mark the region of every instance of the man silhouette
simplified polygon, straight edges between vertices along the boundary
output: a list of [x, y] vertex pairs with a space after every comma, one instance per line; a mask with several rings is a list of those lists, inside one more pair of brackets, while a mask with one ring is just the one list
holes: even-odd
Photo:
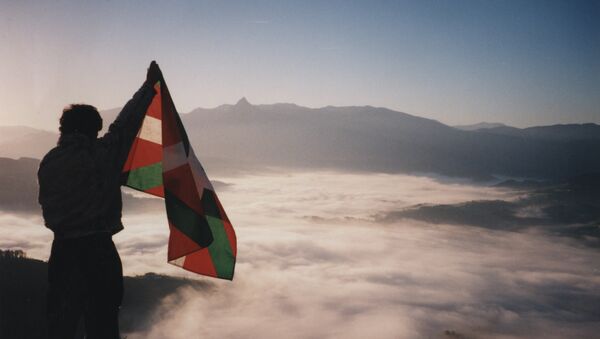
[[86, 104], [74, 104], [65, 108], [60, 119], [60, 135], [57, 145], [44, 156], [38, 172], [39, 190], [39, 202], [42, 208], [45, 225], [53, 231], [54, 237], [48, 267], [48, 306], [47, 310], [49, 338], [66, 339], [75, 337], [80, 319], [84, 318], [86, 339], [119, 339], [118, 313], [123, 293], [123, 281], [121, 260], [112, 240], [112, 235], [122, 230], [121, 215], [122, 204], [120, 187], [121, 183], [121, 172], [136, 134], [140, 127], [147, 109], [156, 93], [153, 86], [161, 77], [157, 64], [153, 61], [148, 69], [146, 81], [129, 102], [123, 108], [104, 136], [97, 138], [102, 126], [102, 120], [96, 108]]

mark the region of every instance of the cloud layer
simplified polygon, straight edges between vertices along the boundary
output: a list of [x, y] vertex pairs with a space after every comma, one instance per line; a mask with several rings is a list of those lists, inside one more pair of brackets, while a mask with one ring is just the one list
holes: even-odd
[[[570, 239], [557, 237], [533, 230], [506, 231], [403, 219], [379, 222], [375, 215], [420, 204], [458, 204], [474, 200], [518, 200], [519, 196], [507, 190], [478, 187], [460, 183], [445, 183], [422, 177], [375, 174], [366, 175], [325, 172], [299, 172], [287, 174], [219, 178], [230, 184], [218, 193], [237, 231], [239, 244], [235, 281], [218, 281], [208, 294], [185, 288], [165, 298], [152, 319], [154, 326], [144, 333], [129, 333], [127, 338], [188, 338], [192, 337], [225, 338], [253, 337], [276, 338], [420, 338], [424, 337], [471, 338], [589, 337], [600, 331], [600, 285], [599, 252]], [[150, 214], [126, 214], [126, 230], [115, 237], [127, 274], [139, 274], [150, 271], [194, 277], [166, 263], [167, 228], [162, 213]], [[5, 214], [0, 219], [5, 231], [0, 247], [24, 247], [31, 256], [46, 258], [51, 237], [36, 218], [26, 219]]]

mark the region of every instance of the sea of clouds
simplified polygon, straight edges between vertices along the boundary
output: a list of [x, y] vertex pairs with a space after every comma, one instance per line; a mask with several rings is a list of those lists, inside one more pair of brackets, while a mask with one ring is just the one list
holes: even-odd
[[[155, 324], [143, 332], [126, 334], [128, 339], [151, 338], [537, 338], [593, 337], [600, 332], [600, 252], [569, 238], [559, 238], [537, 230], [507, 231], [457, 225], [433, 224], [405, 219], [382, 223], [379, 215], [420, 204], [450, 204], [476, 200], [512, 200], [520, 198], [517, 194], [507, 190], [405, 175], [305, 172], [283, 173], [272, 172], [268, 174], [217, 178], [224, 183], [218, 193], [236, 230], [238, 238], [238, 261], [233, 282], [198, 277], [166, 263], [167, 226], [163, 212], [140, 214], [125, 213], [126, 229], [114, 237], [127, 275], [155, 272], [214, 281], [214, 288], [204, 291], [186, 287], [165, 298], [150, 321]], [[3, 231], [0, 248], [23, 248], [32, 257], [47, 259], [52, 236], [37, 216], [0, 214]]]

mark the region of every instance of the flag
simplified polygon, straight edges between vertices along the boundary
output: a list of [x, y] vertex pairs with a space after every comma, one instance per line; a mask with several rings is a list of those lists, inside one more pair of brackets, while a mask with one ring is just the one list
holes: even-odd
[[168, 262], [199, 274], [229, 280], [233, 279], [236, 256], [236, 234], [202, 166], [196, 157], [190, 144], [182, 122], [177, 112], [165, 82], [161, 80], [155, 84], [156, 94], [147, 110], [141, 127], [131, 147], [123, 172], [126, 179], [125, 185], [135, 189], [164, 199], [170, 232], [168, 247]]

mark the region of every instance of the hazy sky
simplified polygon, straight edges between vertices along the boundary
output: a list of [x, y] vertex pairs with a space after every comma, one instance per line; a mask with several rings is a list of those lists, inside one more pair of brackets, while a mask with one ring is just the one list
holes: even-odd
[[87, 102], [106, 109], [123, 105], [143, 80], [147, 64], [155, 58], [161, 66], [179, 110], [184, 113], [199, 106], [208, 107], [234, 102], [244, 95], [253, 103], [293, 102], [308, 107], [356, 105], [383, 106], [451, 124], [497, 121], [519, 126], [575, 122], [600, 122], [600, 1], [239, 1], [131, 1], [123, 2], [1, 1], [0, 34], [3, 47], [0, 51], [0, 124], [25, 124], [55, 130], [59, 113], [65, 103]]

